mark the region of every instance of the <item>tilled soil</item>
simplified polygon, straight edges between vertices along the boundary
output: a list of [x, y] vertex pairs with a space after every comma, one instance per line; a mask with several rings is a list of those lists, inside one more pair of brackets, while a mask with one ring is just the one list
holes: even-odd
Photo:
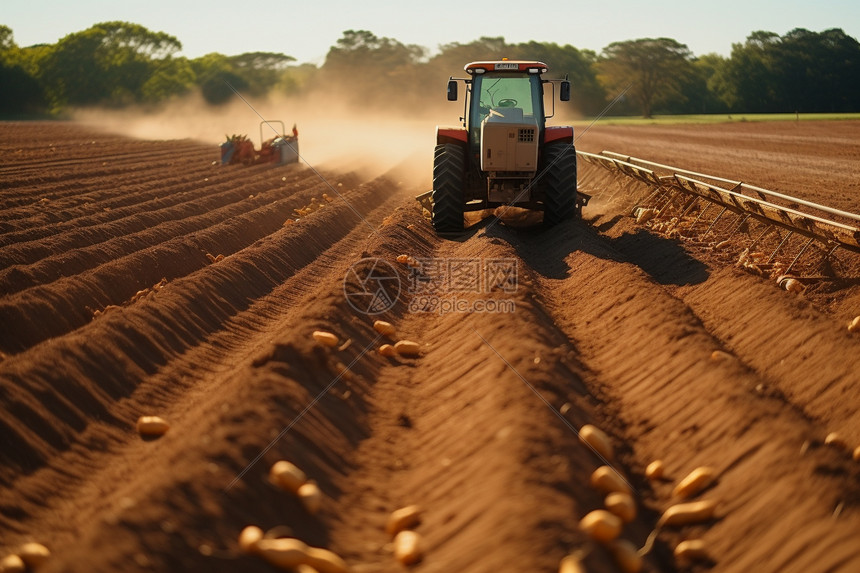
[[[643, 571], [855, 571], [860, 569], [860, 466], [847, 451], [825, 444], [825, 435], [839, 431], [851, 449], [860, 444], [857, 390], [860, 338], [847, 330], [846, 316], [860, 314], [856, 282], [795, 296], [704, 251], [654, 233], [608, 204], [594, 203], [575, 221], [550, 229], [516, 229], [488, 218], [457, 238], [437, 238], [413, 196], [424, 190], [399, 183], [398, 166], [376, 180], [333, 170], [320, 173], [302, 166], [220, 166], [216, 147], [189, 141], [139, 141], [60, 123], [2, 123], [0, 127], [0, 457], [0, 546], [4, 555], [30, 539], [49, 546], [53, 558], [41, 571], [273, 571], [261, 558], [239, 552], [237, 535], [248, 523], [340, 554], [355, 572], [399, 571], [385, 526], [391, 510], [419, 503], [424, 559], [412, 569], [429, 572], [556, 571], [564, 554], [579, 553], [587, 571], [620, 571], [609, 549], [579, 531], [579, 519], [605, 502], [588, 478], [604, 462], [581, 444], [576, 431], [586, 423], [607, 431], [616, 450], [612, 464], [633, 487], [638, 512], [621, 536], [642, 548], [681, 478], [698, 466], [713, 466], [718, 480], [694, 498], [718, 501], [713, 520], [659, 530]], [[857, 212], [860, 200], [854, 169], [860, 156], [860, 132], [855, 121], [650, 128], [591, 127], [576, 144], [585, 151], [606, 149], [747, 182]], [[295, 462], [324, 492], [320, 510], [312, 516], [295, 497], [268, 482], [268, 468], [280, 458]], [[160, 439], [141, 439], [134, 427], [139, 415], [163, 416], [172, 426]], [[708, 557], [691, 564], [676, 560], [672, 549], [684, 539], [704, 539]], [[420, 357], [382, 356], [377, 348], [404, 338], [420, 343]], [[321, 346], [310, 336], [318, 329], [338, 334], [338, 347]], [[666, 464], [663, 480], [646, 480], [645, 467], [657, 458]], [[395, 324], [397, 335], [385, 338], [372, 328], [378, 318]], [[360, 288], [392, 298], [367, 300]]]

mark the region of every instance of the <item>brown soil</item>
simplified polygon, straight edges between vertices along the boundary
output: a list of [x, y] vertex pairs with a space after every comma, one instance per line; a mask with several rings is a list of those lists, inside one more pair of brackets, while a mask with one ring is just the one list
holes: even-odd
[[[60, 123], [2, 123], [0, 132], [0, 558], [30, 539], [49, 546], [53, 558], [41, 571], [274, 571], [260, 557], [240, 553], [236, 537], [248, 523], [339, 553], [356, 572], [400, 572], [384, 527], [391, 510], [419, 503], [425, 555], [415, 572], [556, 571], [564, 554], [580, 552], [588, 571], [619, 571], [610, 552], [577, 529], [581, 516], [603, 506], [603, 496], [589, 486], [590, 473], [603, 462], [580, 444], [575, 430], [589, 422], [607, 431], [616, 449], [614, 464], [634, 488], [639, 513], [621, 535], [641, 548], [671, 499], [673, 485], [696, 466], [713, 466], [719, 479], [696, 498], [718, 500], [716, 517], [703, 523], [661, 529], [643, 571], [812, 572], [860, 570], [860, 466], [848, 452], [823, 443], [829, 432], [839, 432], [852, 449], [860, 443], [858, 380], [860, 337], [847, 331], [847, 319], [860, 313], [860, 295], [851, 278], [795, 296], [704, 251], [651, 232], [608, 204], [587, 207], [582, 220], [547, 230], [517, 230], [488, 218], [458, 239], [436, 237], [412, 197], [424, 189], [400, 185], [397, 170], [371, 181], [354, 173], [316, 172], [301, 166], [220, 166], [216, 147], [189, 141], [138, 141]], [[856, 121], [668, 127], [591, 127], [576, 145], [585, 151], [606, 149], [746, 182], [860, 212], [860, 191], [854, 170], [860, 157], [860, 130]], [[368, 315], [343, 281], [362, 258], [386, 260], [400, 282], [400, 296], [384, 313]], [[316, 516], [267, 480], [268, 468], [279, 459], [291, 460], [318, 483], [325, 497]], [[704, 539], [709, 558], [689, 566], [672, 557], [679, 540]], [[159, 439], [141, 439], [134, 427], [139, 415], [167, 418], [172, 428]], [[420, 342], [421, 357], [383, 357], [376, 349], [399, 338]], [[464, 306], [486, 303], [503, 312], [440, 312], [432, 303], [455, 298]], [[334, 331], [342, 344], [332, 349], [313, 342], [314, 330]], [[649, 482], [644, 468], [656, 458], [665, 461], [666, 479]], [[380, 318], [396, 325], [397, 336], [388, 341], [371, 327]], [[459, 279], [433, 295], [428, 278]], [[421, 272], [395, 261], [402, 253], [419, 260]], [[294, 210], [324, 204], [299, 218]]]

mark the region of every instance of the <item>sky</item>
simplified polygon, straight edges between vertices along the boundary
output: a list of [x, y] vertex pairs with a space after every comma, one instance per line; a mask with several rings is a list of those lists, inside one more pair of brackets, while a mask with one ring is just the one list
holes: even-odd
[[696, 55], [715, 53], [728, 57], [733, 43], [743, 43], [750, 32], [762, 30], [782, 35], [797, 27], [816, 32], [839, 27], [847, 34], [860, 40], [860, 3], [856, 0], [788, 0], [774, 1], [752, 0], [693, 1], [573, 0], [488, 0], [484, 1], [452, 0], [310, 0], [298, 1], [184, 0], [6, 0], [0, 11], [0, 23], [12, 29], [16, 44], [23, 47], [41, 43], [53, 44], [67, 34], [87, 29], [95, 23], [118, 20], [142, 25], [152, 31], [167, 32], [184, 45], [179, 55], [194, 58], [213, 52], [231, 56], [255, 50], [288, 54], [301, 63], [323, 64], [326, 54], [346, 30], [368, 30], [379, 37], [389, 37], [406, 44], [417, 44], [433, 51], [448, 43], [468, 43], [483, 36], [502, 37], [509, 43], [534, 41], [556, 43], [599, 52], [611, 42], [650, 37], [668, 37], [686, 45]]

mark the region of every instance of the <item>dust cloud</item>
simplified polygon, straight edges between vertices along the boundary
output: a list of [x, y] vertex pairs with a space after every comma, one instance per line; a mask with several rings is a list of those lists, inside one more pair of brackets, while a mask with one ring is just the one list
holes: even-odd
[[456, 125], [462, 110], [462, 102], [446, 102], [443, 89], [438, 94], [438, 102], [407, 111], [386, 111], [379, 105], [364, 106], [329, 94], [311, 94], [301, 97], [236, 98], [221, 106], [210, 106], [198, 95], [190, 96], [155, 110], [135, 109], [77, 111], [73, 119], [88, 126], [141, 139], [192, 139], [212, 146], [214, 161], [220, 157], [219, 145], [233, 134], [247, 135], [259, 150], [261, 140], [269, 139], [283, 128], [288, 135], [295, 123], [299, 134], [299, 151], [304, 162], [315, 169], [358, 172], [362, 177], [375, 177], [394, 170], [400, 182], [411, 187], [431, 188], [435, 125]]

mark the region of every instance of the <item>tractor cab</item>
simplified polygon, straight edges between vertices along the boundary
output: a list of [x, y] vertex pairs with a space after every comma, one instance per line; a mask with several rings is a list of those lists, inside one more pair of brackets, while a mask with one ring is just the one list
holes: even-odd
[[[543, 62], [500, 60], [468, 63], [464, 68], [469, 78], [449, 79], [447, 95], [449, 102], [459, 98], [459, 81], [466, 85], [466, 101], [460, 127], [437, 127], [437, 145], [434, 154], [434, 188], [431, 194], [431, 212], [434, 228], [439, 232], [456, 232], [464, 230], [464, 211], [476, 211], [507, 205], [543, 211], [545, 224], [552, 225], [577, 214], [579, 206], [576, 190], [576, 160], [572, 127], [546, 126], [546, 120], [554, 115], [555, 85], [560, 84], [559, 100], [570, 100], [570, 85], [567, 79], [559, 80], [543, 79], [548, 67]], [[551, 86], [551, 114], [545, 113], [545, 85]]]

